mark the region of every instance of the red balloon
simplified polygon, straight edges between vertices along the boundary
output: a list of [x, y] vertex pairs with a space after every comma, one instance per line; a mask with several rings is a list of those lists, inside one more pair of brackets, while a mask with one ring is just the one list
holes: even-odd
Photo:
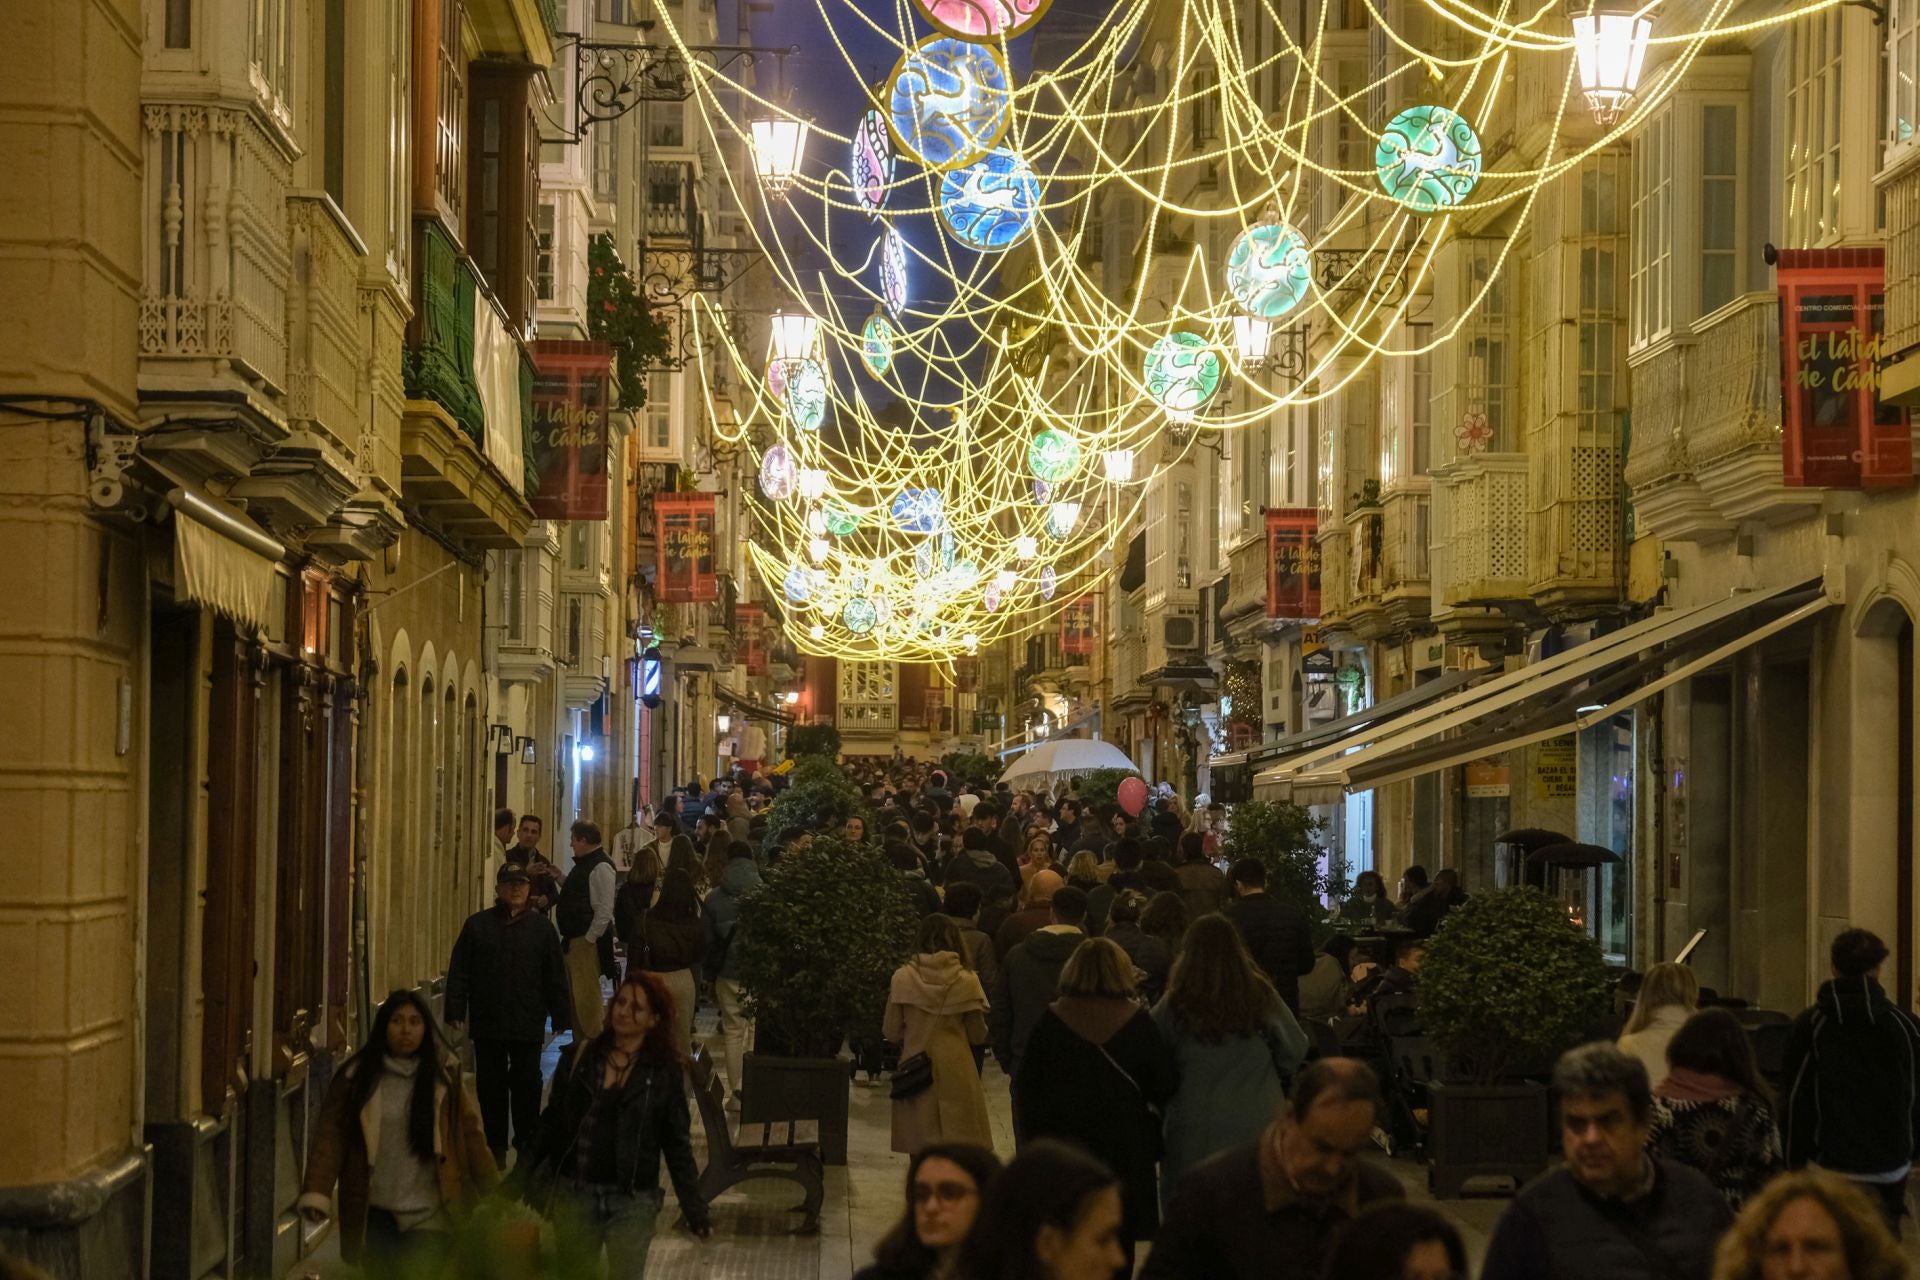
[[1140, 777], [1128, 777], [1118, 785], [1116, 798], [1119, 805], [1129, 816], [1138, 816], [1144, 809], [1148, 796], [1148, 787]]

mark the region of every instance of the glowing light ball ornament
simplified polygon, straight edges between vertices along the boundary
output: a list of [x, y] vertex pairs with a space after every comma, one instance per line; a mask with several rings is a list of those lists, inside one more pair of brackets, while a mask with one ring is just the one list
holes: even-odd
[[1034, 24], [1046, 13], [1051, 0], [916, 0], [917, 5], [934, 26], [947, 34], [968, 40], [986, 40], [1012, 37]]
[[1002, 148], [969, 165], [947, 172], [941, 182], [938, 208], [950, 234], [964, 246], [981, 252], [1002, 252], [1020, 243], [1032, 233], [1041, 200], [1041, 186], [1029, 163], [1015, 152]]
[[1223, 364], [1218, 354], [1202, 335], [1186, 331], [1175, 331], [1157, 339], [1146, 356], [1143, 371], [1147, 393], [1173, 417], [1189, 418], [1218, 391], [1224, 375]]
[[1071, 435], [1056, 429], [1048, 429], [1035, 436], [1028, 449], [1028, 465], [1031, 472], [1039, 479], [1049, 484], [1059, 483], [1071, 477], [1079, 468], [1081, 457], [1080, 446]]
[[825, 509], [825, 524], [827, 531], [835, 536], [844, 537], [852, 534], [859, 527], [859, 516], [842, 505], [832, 504]]
[[1311, 287], [1311, 256], [1304, 237], [1294, 228], [1275, 219], [1247, 227], [1233, 242], [1227, 255], [1226, 277], [1229, 290], [1242, 308], [1251, 314], [1270, 319], [1281, 317], [1296, 307], [1305, 297]]
[[883, 113], [876, 109], [865, 113], [856, 129], [850, 155], [849, 173], [856, 202], [872, 219], [877, 217], [886, 200], [896, 169], [896, 151]]
[[1386, 194], [1418, 212], [1431, 212], [1464, 202], [1478, 181], [1483, 166], [1480, 139], [1465, 119], [1447, 108], [1421, 104], [1401, 112], [1386, 126], [1376, 149], [1376, 174]]
[[892, 322], [883, 314], [877, 310], [865, 322], [862, 332], [862, 362], [874, 377], [883, 377], [892, 366], [897, 333]]
[[898, 61], [888, 85], [888, 117], [893, 136], [903, 149], [930, 169], [943, 170], [968, 165], [984, 156], [999, 142], [1010, 122], [1013, 104], [1011, 73], [997, 48], [937, 34], [919, 43]]
[[891, 503], [890, 512], [896, 524], [902, 531], [910, 533], [936, 533], [944, 527], [944, 506], [941, 492], [928, 488], [908, 488], [900, 491]]
[[872, 600], [864, 596], [855, 596], [848, 600], [842, 610], [841, 621], [848, 631], [856, 635], [864, 635], [870, 633], [879, 622], [879, 613]]
[[770, 500], [778, 502], [789, 498], [795, 489], [797, 470], [793, 459], [786, 446], [777, 444], [767, 450], [762, 459], [759, 477], [762, 492]]
[[803, 565], [796, 565], [790, 568], [783, 582], [783, 592], [790, 601], [797, 604], [805, 603], [812, 597], [816, 584], [816, 575], [813, 570]]
[[786, 379], [786, 401], [789, 418], [794, 426], [803, 430], [818, 431], [824, 420], [827, 402], [827, 383], [824, 371], [818, 362], [809, 358], [791, 362]]
[[896, 228], [888, 227], [883, 237], [879, 254], [881, 297], [889, 312], [897, 319], [903, 312], [908, 302], [908, 257], [905, 239]]

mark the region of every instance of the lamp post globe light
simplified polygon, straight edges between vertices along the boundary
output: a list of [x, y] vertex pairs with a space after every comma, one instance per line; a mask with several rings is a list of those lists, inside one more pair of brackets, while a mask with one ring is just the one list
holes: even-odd
[[1237, 314], [1232, 317], [1236, 352], [1243, 370], [1252, 371], [1263, 368], [1267, 363], [1271, 340], [1272, 323], [1264, 318], [1246, 314]]
[[770, 193], [783, 199], [800, 170], [811, 126], [808, 120], [789, 116], [770, 116], [753, 119], [750, 123], [757, 177]]
[[1595, 3], [1584, 12], [1576, 12], [1572, 18], [1575, 56], [1581, 89], [1597, 122], [1607, 127], [1620, 117], [1637, 90], [1652, 30], [1651, 5], [1636, 11], [1615, 0], [1611, 4]]
[[817, 339], [819, 321], [811, 314], [802, 310], [783, 309], [771, 317], [773, 357], [776, 361], [791, 362], [810, 357], [813, 353]]

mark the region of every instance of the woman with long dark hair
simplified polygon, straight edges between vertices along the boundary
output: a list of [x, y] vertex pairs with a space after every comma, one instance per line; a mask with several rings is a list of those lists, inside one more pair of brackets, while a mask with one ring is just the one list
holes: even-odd
[[874, 1248], [874, 1263], [855, 1273], [854, 1280], [951, 1280], [959, 1250], [979, 1212], [985, 1195], [1003, 1167], [992, 1151], [966, 1143], [934, 1143], [923, 1148], [910, 1161], [906, 1183], [906, 1210], [902, 1218]]
[[626, 938], [628, 964], [661, 976], [673, 1000], [675, 1013], [672, 1027], [676, 1048], [682, 1057], [691, 1057], [691, 1038], [697, 992], [695, 968], [705, 957], [707, 941], [700, 900], [685, 868], [671, 865], [662, 878], [658, 900], [641, 913], [630, 937]]
[[477, 1107], [464, 1081], [457, 1058], [446, 1047], [427, 1004], [416, 991], [393, 991], [379, 1007], [367, 1040], [330, 1081], [312, 1141], [298, 1209], [309, 1221], [327, 1218], [336, 1184], [342, 1256], [348, 1261], [418, 1254], [444, 1257], [456, 1219], [499, 1180]]
[[1322, 1271], [1323, 1280], [1463, 1280], [1469, 1273], [1465, 1248], [1458, 1230], [1437, 1212], [1425, 1206], [1393, 1202], [1369, 1206], [1335, 1236]]
[[1163, 1187], [1173, 1187], [1180, 1175], [1212, 1154], [1256, 1140], [1284, 1102], [1287, 1078], [1302, 1065], [1309, 1041], [1278, 992], [1253, 961], [1235, 924], [1217, 913], [1197, 918], [1188, 930], [1185, 949], [1174, 965], [1166, 993], [1151, 1015], [1178, 1061], [1179, 1086], [1164, 1111]]
[[1699, 1170], [1715, 1184], [1735, 1212], [1785, 1166], [1771, 1090], [1761, 1076], [1750, 1040], [1735, 1016], [1720, 1007], [1697, 1012], [1677, 1030], [1667, 1047], [1669, 1071], [1656, 1089], [1650, 1151]]
[[1147, 935], [1164, 940], [1175, 958], [1180, 954], [1191, 918], [1184, 900], [1177, 892], [1163, 891], [1152, 895], [1140, 916], [1140, 927]]
[[707, 886], [703, 862], [693, 841], [685, 835], [677, 835], [671, 843], [664, 869], [668, 873], [677, 870], [685, 872], [697, 894], [704, 892]]
[[1043, 1139], [1029, 1142], [991, 1185], [959, 1254], [954, 1274], [961, 1280], [1111, 1280], [1129, 1261], [1123, 1245], [1121, 1184], [1110, 1169], [1074, 1146]]
[[686, 1223], [700, 1240], [710, 1237], [711, 1227], [690, 1142], [690, 1112], [683, 1081], [685, 1061], [674, 1043], [674, 1002], [661, 975], [630, 968], [609, 1004], [606, 1028], [596, 1037], [562, 1056], [554, 1075], [527, 1186], [527, 1201], [544, 1214], [570, 1216], [607, 1255], [609, 1276], [624, 1279], [643, 1275], [662, 1199], [659, 1178], [663, 1157]]

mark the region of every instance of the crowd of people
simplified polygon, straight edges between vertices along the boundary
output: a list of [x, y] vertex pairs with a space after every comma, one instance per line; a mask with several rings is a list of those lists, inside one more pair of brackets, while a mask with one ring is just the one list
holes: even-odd
[[[1410, 1203], [1382, 1153], [1400, 1121], [1377, 1049], [1396, 1012], [1416, 1012], [1426, 939], [1466, 897], [1455, 871], [1411, 868], [1391, 898], [1377, 873], [1364, 872], [1327, 922], [1266, 891], [1266, 864], [1250, 857], [1221, 867], [1222, 811], [1164, 796], [1138, 815], [1077, 796], [959, 785], [937, 769], [853, 767], [869, 809], [830, 830], [770, 829], [767, 779], [691, 787], [608, 842], [590, 820], [571, 824], [567, 870], [544, 855], [539, 817], [500, 813], [496, 903], [467, 921], [451, 954], [444, 1000], [448, 1028], [472, 1047], [473, 1087], [420, 995], [397, 991], [378, 1008], [367, 1043], [334, 1074], [308, 1160], [301, 1211], [337, 1219], [347, 1257], [442, 1251], [460, 1209], [500, 1185], [545, 1215], [571, 1218], [618, 1277], [641, 1276], [670, 1182], [686, 1228], [703, 1239], [713, 1230], [695, 1164], [688, 1087], [696, 1004], [707, 999], [719, 1015], [710, 1045], [729, 1108], [738, 1108], [750, 1036], [735, 947], [742, 902], [761, 890], [767, 861], [808, 855], [820, 835], [882, 849], [920, 917], [908, 957], [888, 983], [881, 1034], [890, 1047], [893, 1149], [908, 1156], [905, 1212], [862, 1273], [864, 1280], [1092, 1280], [1135, 1273], [1158, 1280], [1466, 1280], [1469, 1255], [1445, 1217]], [[1482, 1280], [1877, 1280], [1907, 1274], [1895, 1242], [1920, 1121], [1920, 1031], [1877, 984], [1885, 946], [1854, 929], [1833, 943], [1833, 978], [1790, 1032], [1782, 1097], [1762, 1078], [1746, 1029], [1725, 1009], [1708, 1007], [1684, 965], [1658, 965], [1645, 976], [1621, 1040], [1571, 1049], [1552, 1072], [1563, 1164], [1518, 1191], [1487, 1243]], [[987, 1097], [988, 1057], [1010, 1089], [1015, 1150], [996, 1155]], [[539, 1058], [550, 1037], [571, 1030], [549, 1088]], [[1391, 953], [1363, 960], [1355, 938], [1385, 936]]]

